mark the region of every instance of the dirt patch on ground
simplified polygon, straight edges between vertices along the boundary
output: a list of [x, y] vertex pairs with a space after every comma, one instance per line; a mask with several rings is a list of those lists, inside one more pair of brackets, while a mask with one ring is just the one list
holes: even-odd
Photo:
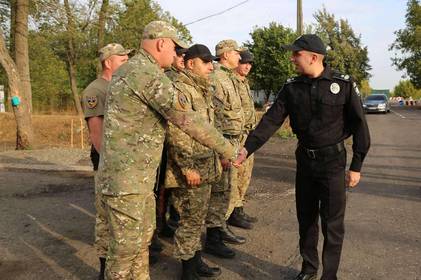
[[[33, 149], [37, 149], [55, 147], [72, 147], [71, 143], [72, 133], [73, 132], [73, 148], [81, 148], [81, 123], [82, 127], [84, 147], [89, 147], [88, 133], [85, 120], [80, 120], [76, 115], [33, 115], [32, 120], [34, 135]], [[16, 122], [13, 114], [9, 113], [0, 113], [0, 151], [12, 150], [15, 149], [16, 137]], [[72, 129], [72, 121], [73, 122], [73, 131]]]

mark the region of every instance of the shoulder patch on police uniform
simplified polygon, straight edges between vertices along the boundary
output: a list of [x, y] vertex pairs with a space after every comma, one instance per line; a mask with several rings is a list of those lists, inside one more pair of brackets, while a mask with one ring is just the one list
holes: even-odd
[[354, 81], [353, 83], [353, 87], [355, 92], [359, 97], [361, 95], [358, 88], [356, 83]]
[[89, 96], [91, 97], [87, 97], [87, 106], [89, 109], [93, 109], [97, 106], [98, 102], [98, 100], [97, 96]]

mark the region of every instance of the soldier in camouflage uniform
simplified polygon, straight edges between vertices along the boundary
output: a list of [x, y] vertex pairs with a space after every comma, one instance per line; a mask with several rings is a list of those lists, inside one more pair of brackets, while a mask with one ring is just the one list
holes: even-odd
[[[211, 185], [219, 180], [222, 170], [218, 154], [213, 150], [199, 143], [175, 126], [170, 123], [167, 132], [168, 154], [168, 161], [165, 184], [167, 188], [172, 188], [172, 202], [180, 216], [179, 226], [175, 233], [175, 246], [174, 257], [182, 260], [183, 268], [182, 279], [200, 279], [199, 276], [208, 277], [214, 277], [221, 274], [219, 267], [211, 268], [204, 263], [201, 258], [201, 235], [207, 213], [211, 191]], [[176, 90], [184, 94], [187, 100], [186, 110], [194, 111], [202, 115], [210, 125], [214, 125], [214, 113], [210, 86], [209, 75], [213, 70], [212, 61], [216, 59], [206, 46], [198, 44], [189, 48], [185, 55], [186, 71], [180, 71], [174, 83]]]
[[[251, 155], [238, 169], [238, 183], [237, 188], [233, 188], [231, 191], [230, 203], [228, 209], [226, 217], [228, 219], [228, 223], [232, 225], [236, 225], [241, 227], [245, 224], [257, 222], [257, 218], [250, 216], [244, 212], [243, 208], [245, 197], [251, 178], [254, 159], [254, 155]], [[245, 117], [245, 124], [241, 141], [241, 146], [243, 146], [248, 135], [255, 127], [257, 123], [257, 121], [253, 98], [251, 94], [249, 83], [247, 78], [246, 78], [252, 67], [253, 59], [253, 55], [247, 50], [245, 50], [240, 53], [241, 59], [235, 73], [237, 88], [240, 95]], [[243, 223], [244, 219], [247, 223]]]
[[[82, 106], [89, 130], [89, 134], [92, 145], [91, 148], [91, 158], [94, 170], [95, 172], [98, 168], [99, 160], [99, 153], [101, 145], [102, 130], [105, 102], [108, 87], [112, 77], [113, 72], [128, 60], [128, 54], [132, 51], [124, 49], [120, 44], [112, 43], [100, 49], [99, 53], [99, 57], [102, 67], [101, 75], [95, 80], [89, 84], [87, 88], [82, 92], [83, 96], [81, 100]], [[104, 206], [101, 201], [101, 193], [95, 188], [95, 206], [96, 210], [95, 227], [95, 247], [98, 253], [100, 264], [100, 272], [99, 279], [104, 279], [105, 262], [107, 254], [107, 250], [109, 239], [108, 225], [105, 216], [105, 211]]]
[[[220, 60], [216, 66], [211, 78], [215, 91], [214, 99], [215, 107], [216, 121], [224, 136], [228, 140], [235, 146], [239, 146], [244, 124], [244, 113], [241, 104], [241, 100], [239, 95], [235, 86], [233, 69], [237, 68], [240, 57], [239, 53], [240, 49], [234, 40], [223, 40], [216, 45], [216, 54]], [[237, 184], [237, 172], [236, 168], [231, 168], [229, 162], [222, 161], [224, 170], [220, 182], [213, 185], [208, 213], [206, 221], [207, 231], [207, 235], [205, 245], [205, 251], [220, 257], [227, 258], [231, 258], [235, 256], [235, 252], [225, 245], [223, 241], [236, 244], [241, 244], [245, 242], [244, 238], [236, 235], [227, 227], [225, 217], [227, 211], [230, 195], [231, 188]]]
[[[159, 192], [158, 197], [159, 207], [158, 213], [159, 217], [158, 221], [162, 222], [158, 225], [160, 232], [160, 234], [166, 237], [173, 237], [175, 231], [178, 226], [179, 216], [177, 212], [174, 208], [173, 204], [171, 200], [171, 189], [164, 189], [163, 184], [159, 186]], [[184, 60], [184, 55], [188, 48], [176, 48], [176, 55], [172, 64], [169, 68], [165, 69], [165, 73], [171, 81], [175, 81], [181, 71], [185, 69]], [[167, 165], [167, 145], [165, 142], [164, 147], [163, 154], [159, 172], [160, 176], [160, 181], [164, 182], [166, 165]], [[168, 220], [166, 215], [168, 212]]]
[[145, 27], [141, 43], [141, 50], [126, 63], [120, 67], [113, 77], [109, 90], [104, 118], [104, 129], [99, 168], [97, 175], [97, 183], [102, 192], [109, 224], [110, 236], [106, 266], [106, 279], [133, 279], [140, 280], [149, 279], [148, 248], [155, 226], [155, 201], [153, 189], [156, 178], [156, 172], [161, 158], [167, 119], [201, 143], [214, 149], [225, 158], [234, 158], [237, 151], [218, 131], [195, 112], [186, 111], [187, 101], [185, 96], [175, 91], [171, 82], [164, 74], [163, 68], [170, 66], [173, 61], [176, 46], [187, 47], [178, 36], [175, 28], [165, 21], [153, 21]]

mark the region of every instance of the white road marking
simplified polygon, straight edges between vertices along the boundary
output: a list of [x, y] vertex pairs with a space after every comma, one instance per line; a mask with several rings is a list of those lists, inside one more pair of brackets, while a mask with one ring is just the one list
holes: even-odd
[[406, 119], [406, 117], [401, 114], [394, 111], [395, 110], [390, 110], [390, 111], [398, 116], [403, 119]]

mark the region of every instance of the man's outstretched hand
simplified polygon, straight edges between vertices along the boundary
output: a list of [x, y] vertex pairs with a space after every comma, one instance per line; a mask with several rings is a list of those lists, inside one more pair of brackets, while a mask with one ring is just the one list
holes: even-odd
[[248, 153], [246, 149], [243, 147], [240, 151], [238, 155], [237, 156], [236, 160], [233, 162], [232, 163], [233, 166], [238, 168], [247, 158]]

